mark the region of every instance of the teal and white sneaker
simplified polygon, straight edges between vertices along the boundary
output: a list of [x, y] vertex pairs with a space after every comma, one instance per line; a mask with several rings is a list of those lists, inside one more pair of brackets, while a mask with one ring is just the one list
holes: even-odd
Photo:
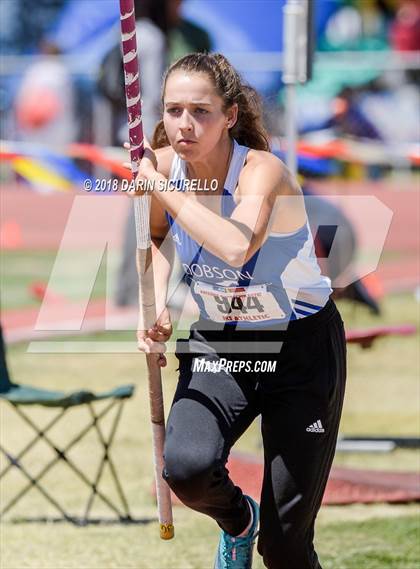
[[252, 564], [253, 548], [255, 540], [258, 534], [259, 514], [259, 506], [251, 497], [245, 496], [251, 506], [253, 513], [253, 523], [247, 535], [243, 537], [233, 537], [222, 530], [215, 562], [214, 569], [252, 569]]

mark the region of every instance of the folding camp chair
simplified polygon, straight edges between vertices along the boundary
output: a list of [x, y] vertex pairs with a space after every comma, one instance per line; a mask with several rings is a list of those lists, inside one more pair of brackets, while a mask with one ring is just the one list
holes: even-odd
[[[134, 394], [134, 385], [124, 385], [112, 390], [96, 394], [85, 390], [68, 393], [35, 388], [30, 386], [14, 384], [10, 381], [5, 363], [3, 341], [0, 333], [0, 395], [0, 399], [10, 403], [16, 412], [35, 434], [19, 452], [13, 454], [0, 444], [0, 450], [6, 458], [7, 464], [0, 473], [0, 481], [13, 468], [18, 469], [29, 482], [7, 503], [1, 505], [0, 518], [12, 509], [26, 494], [32, 487], [36, 488], [54, 507], [61, 514], [61, 518], [76, 524], [85, 524], [92, 520], [90, 513], [96, 496], [113, 512], [121, 522], [133, 521], [126, 498], [110, 453], [110, 449], [116, 433], [125, 401]], [[51, 494], [42, 482], [42, 478], [60, 461], [66, 464], [90, 490], [83, 517], [78, 518], [69, 514], [59, 502]], [[49, 431], [74, 407], [86, 404], [90, 413], [90, 420], [85, 426], [78, 429], [78, 433], [61, 449], [49, 436]], [[93, 480], [89, 478], [67, 453], [86, 436], [92, 429], [96, 432], [100, 448], [99, 464]], [[54, 456], [36, 475], [32, 475], [22, 463], [22, 458], [42, 439], [54, 452]], [[43, 429], [40, 429], [23, 407], [37, 405], [59, 410]], [[120, 509], [99, 487], [100, 482], [107, 463], [121, 503]], [[108, 436], [105, 436], [101, 424], [106, 416], [112, 417], [111, 410], [115, 408]], [[108, 404], [99, 411], [93, 403], [101, 400], [109, 400]]]

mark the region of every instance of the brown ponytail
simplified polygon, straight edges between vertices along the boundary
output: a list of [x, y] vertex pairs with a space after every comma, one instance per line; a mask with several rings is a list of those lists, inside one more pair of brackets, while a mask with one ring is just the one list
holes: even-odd
[[[171, 73], [180, 70], [188, 72], [205, 73], [211, 80], [218, 94], [223, 99], [223, 110], [225, 111], [236, 103], [238, 107], [238, 113], [237, 122], [229, 131], [232, 138], [236, 139], [239, 144], [258, 150], [269, 150], [268, 134], [263, 124], [261, 99], [255, 89], [243, 82], [239, 74], [225, 57], [220, 54], [194, 53], [185, 56], [179, 59], [170, 66], [164, 78], [162, 100], [164, 95], [167, 80]], [[156, 125], [152, 140], [152, 147], [156, 149], [169, 145], [169, 143], [162, 120]]]
[[151, 145], [152, 149], [156, 149], [164, 147], [171, 145], [170, 144], [165, 131], [163, 119], [161, 119], [156, 125], [152, 136]]

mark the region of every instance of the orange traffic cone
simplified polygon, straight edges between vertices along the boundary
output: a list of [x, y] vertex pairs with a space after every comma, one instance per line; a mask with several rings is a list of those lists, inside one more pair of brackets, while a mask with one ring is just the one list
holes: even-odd
[[375, 300], [379, 300], [383, 298], [385, 293], [383, 285], [381, 281], [378, 276], [374, 272], [369, 274], [362, 278], [363, 283], [371, 295]]

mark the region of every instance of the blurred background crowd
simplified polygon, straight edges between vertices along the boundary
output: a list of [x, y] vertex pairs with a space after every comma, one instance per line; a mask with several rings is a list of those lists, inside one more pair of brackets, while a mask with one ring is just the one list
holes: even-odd
[[[54, 144], [77, 140], [106, 144], [121, 142], [125, 134], [119, 131], [125, 120], [121, 112], [124, 103], [119, 48], [118, 2], [114, 0], [1, 0], [0, 47], [2, 58], [0, 77], [0, 112], [4, 138], [43, 141]], [[302, 133], [331, 127], [343, 134], [391, 142], [413, 142], [418, 138], [417, 125], [418, 111], [415, 85], [418, 80], [418, 51], [420, 47], [420, 4], [415, 0], [315, 0], [316, 57], [313, 80], [300, 90], [299, 128]], [[232, 0], [136, 0], [143, 85], [145, 129], [149, 134], [159, 113], [161, 75], [166, 64], [189, 51], [211, 50], [219, 51], [230, 57], [247, 80], [253, 84], [264, 97], [267, 120], [272, 134], [281, 135], [283, 130], [282, 39], [282, 0], [251, 2]]]

